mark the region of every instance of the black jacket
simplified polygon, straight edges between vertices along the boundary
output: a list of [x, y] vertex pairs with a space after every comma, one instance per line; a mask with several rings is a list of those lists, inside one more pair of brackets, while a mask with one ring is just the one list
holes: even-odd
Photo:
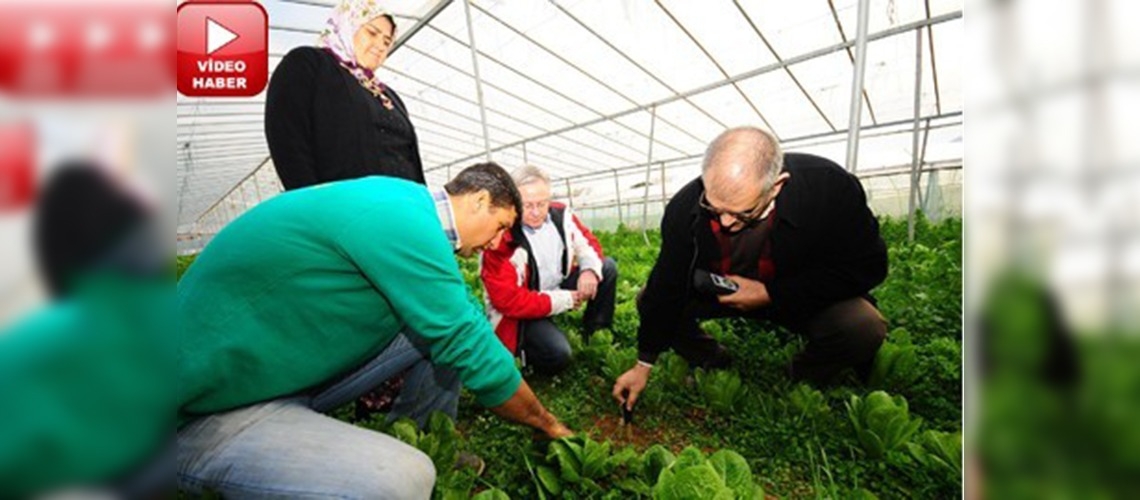
[[317, 47], [298, 47], [288, 53], [274, 71], [267, 92], [265, 114], [265, 132], [271, 156], [283, 186], [288, 190], [331, 181], [353, 179], [371, 175], [385, 175], [425, 183], [415, 132], [403, 103], [395, 92], [386, 87], [385, 94], [392, 100], [395, 110], [385, 109], [380, 100], [363, 87], [350, 72], [342, 68], [331, 53]]
[[[785, 171], [791, 175], [776, 200], [775, 225], [770, 236], [775, 275], [767, 286], [772, 302], [765, 312], [774, 319], [793, 321], [804, 319], [838, 301], [866, 294], [885, 279], [887, 272], [887, 251], [879, 232], [878, 222], [867, 206], [865, 194], [858, 179], [830, 160], [811, 155], [790, 153], [785, 156]], [[685, 305], [695, 297], [691, 282], [694, 269], [712, 270], [712, 264], [721, 258], [720, 248], [709, 224], [710, 215], [698, 206], [705, 187], [698, 177], [681, 189], [668, 203], [661, 223], [662, 246], [639, 306], [640, 326], [638, 335], [640, 359], [652, 362], [658, 354], [671, 347], [681, 328]]]

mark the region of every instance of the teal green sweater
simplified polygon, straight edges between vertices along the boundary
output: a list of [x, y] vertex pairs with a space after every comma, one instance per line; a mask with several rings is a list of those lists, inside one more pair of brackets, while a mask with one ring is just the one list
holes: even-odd
[[216, 412], [301, 391], [334, 379], [379, 354], [401, 331], [408, 330], [429, 345], [431, 362], [454, 369], [483, 406], [501, 405], [516, 391], [522, 380], [511, 356], [495, 336], [482, 311], [470, 297], [430, 195], [423, 186], [395, 178], [371, 177], [286, 192], [262, 203], [235, 220], [218, 233], [178, 283], [181, 334], [179, 360], [181, 419]]
[[174, 344], [178, 331], [174, 322], [174, 295], [170, 280], [150, 280], [105, 274], [88, 277], [75, 287], [70, 299], [44, 307], [0, 333], [0, 499], [23, 497], [70, 485], [101, 483], [127, 473], [151, 458], [174, 431], [176, 407], [174, 395]]

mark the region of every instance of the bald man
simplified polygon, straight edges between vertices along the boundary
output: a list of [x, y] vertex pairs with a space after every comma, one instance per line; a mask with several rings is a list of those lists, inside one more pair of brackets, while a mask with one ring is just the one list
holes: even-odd
[[[671, 348], [695, 367], [722, 368], [731, 364], [732, 355], [698, 327], [702, 319], [740, 317], [777, 323], [807, 338], [807, 348], [796, 356], [788, 370], [792, 379], [823, 383], [850, 366], [864, 379], [886, 333], [886, 324], [869, 293], [887, 275], [887, 253], [876, 219], [867, 206], [864, 190], [857, 178], [832, 161], [812, 155], [791, 153], [785, 156], [775, 136], [754, 126], [726, 130], [711, 143], [704, 157], [701, 176], [682, 188], [669, 202], [661, 223], [662, 248], [638, 303], [641, 322], [638, 334], [639, 358], [637, 364], [617, 379], [612, 394], [631, 409], [647, 382], [657, 355]], [[717, 294], [694, 280], [701, 273], [721, 275], [738, 285], [736, 292]]]

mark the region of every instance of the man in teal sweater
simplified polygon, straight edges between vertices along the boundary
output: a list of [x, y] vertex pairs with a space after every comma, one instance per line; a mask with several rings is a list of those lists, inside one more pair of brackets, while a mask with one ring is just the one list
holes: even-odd
[[178, 472], [180, 486], [191, 493], [209, 489], [229, 498], [428, 498], [436, 477], [430, 458], [394, 438], [344, 423], [322, 414], [358, 397], [386, 379], [411, 368], [390, 417], [408, 416], [423, 424], [431, 410], [455, 414], [460, 381], [486, 406], [501, 417], [531, 426], [552, 439], [571, 433], [538, 402], [469, 293], [452, 254], [467, 256], [496, 245], [520, 212], [520, 197], [507, 172], [489, 162], [467, 168], [437, 193], [396, 178], [376, 177], [326, 184], [284, 193], [249, 210], [217, 234], [178, 284], [179, 310], [182, 332], [179, 359], [180, 390]]

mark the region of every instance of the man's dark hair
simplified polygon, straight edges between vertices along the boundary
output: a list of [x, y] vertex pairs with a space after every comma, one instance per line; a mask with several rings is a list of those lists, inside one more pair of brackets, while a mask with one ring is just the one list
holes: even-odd
[[475, 164], [463, 170], [444, 186], [449, 195], [461, 195], [478, 192], [480, 190], [487, 190], [490, 194], [492, 206], [499, 208], [513, 207], [518, 215], [523, 214], [521, 196], [511, 176], [500, 166], [493, 162]]
[[74, 279], [88, 271], [133, 229], [143, 224], [148, 218], [148, 210], [93, 164], [82, 161], [69, 161], [55, 169], [41, 192], [36, 205], [36, 219], [33, 226], [33, 244], [38, 257], [39, 267], [48, 290], [53, 296], [64, 296], [69, 292]]

